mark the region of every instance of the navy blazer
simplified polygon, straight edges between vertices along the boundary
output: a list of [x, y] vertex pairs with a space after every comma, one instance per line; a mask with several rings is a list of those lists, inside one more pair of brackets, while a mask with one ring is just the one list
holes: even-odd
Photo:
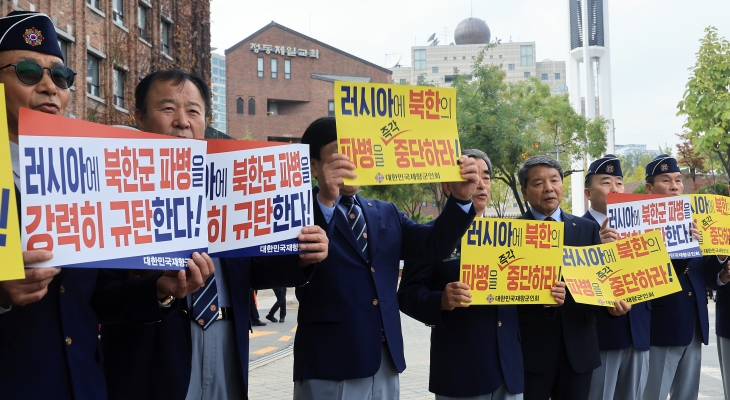
[[[692, 340], [696, 323], [699, 322], [703, 337], [704, 344], [708, 344], [709, 327], [706, 288], [712, 287], [722, 266], [715, 255], [685, 259], [678, 259], [672, 260], [674, 272], [682, 287], [682, 291], [652, 300], [651, 341], [651, 346], [688, 346]], [[716, 319], [720, 319], [722, 315], [718, 312]]]
[[[362, 256], [344, 215], [336, 208], [328, 225], [315, 198], [315, 222], [325, 230], [329, 239], [328, 258], [319, 264], [308, 284], [295, 290], [299, 302], [298, 325], [294, 347], [294, 380], [309, 379], [341, 380], [370, 377], [378, 371], [381, 361], [383, 332], [396, 368], [401, 373], [405, 368], [400, 316], [396, 293], [400, 259], [443, 259], [453, 250], [475, 216], [473, 205], [467, 214], [450, 197], [442, 213], [432, 225], [417, 224], [409, 219], [392, 203], [368, 199], [356, 195], [367, 224], [369, 262]], [[315, 187], [314, 196], [319, 192]]]
[[716, 334], [721, 337], [726, 338], [730, 338], [730, 283], [719, 287], [716, 283], [716, 276], [712, 278], [710, 287], [717, 290], [715, 300], [716, 298], [716, 315], [715, 319], [716, 327]]
[[[649, 350], [650, 346], [650, 334], [651, 314], [652, 306], [651, 301], [644, 302], [632, 305], [631, 311], [621, 316], [617, 317], [610, 315], [604, 307], [600, 307], [595, 310], [596, 315], [599, 345], [599, 349], [603, 351], [625, 349], [633, 345], [636, 350], [642, 351]], [[583, 218], [597, 222], [590, 212], [586, 212]]]
[[[171, 316], [155, 323], [137, 323], [102, 325], [101, 344], [105, 355], [104, 368], [106, 375], [109, 399], [161, 399], [182, 400], [186, 397], [190, 380], [192, 355], [191, 322], [187, 301], [178, 301]], [[259, 289], [296, 286], [306, 283], [308, 266], [304, 271], [297, 266], [298, 256], [220, 259], [225, 269], [216, 273], [226, 273], [230, 299], [232, 306], [236, 348], [230, 350], [236, 352], [239, 364], [237, 370], [246, 391], [248, 379], [249, 333], [250, 326], [249, 311], [250, 288]]]
[[[62, 399], [106, 399], [106, 390], [102, 365], [103, 356], [99, 348], [98, 327], [99, 322], [119, 322], [133, 320], [156, 320], [163, 317], [157, 298], [156, 282], [160, 273], [132, 282], [119, 281], [111, 271], [102, 269], [85, 269], [65, 268], [49, 284], [47, 294], [39, 301], [23, 306], [13, 306], [11, 310], [0, 315], [0, 396], [3, 400]], [[18, 211], [20, 216], [20, 196], [16, 188]]]
[[[520, 324], [525, 371], [532, 373], [545, 373], [557, 366], [557, 358], [561, 339], [565, 347], [570, 364], [575, 372], [582, 373], [591, 371], [601, 365], [596, 327], [595, 306], [576, 303], [568, 289], [563, 306], [548, 309], [542, 305], [517, 305]], [[570, 246], [584, 246], [600, 244], [599, 227], [595, 222], [560, 211], [564, 226], [564, 244]], [[519, 218], [534, 220], [533, 214], [529, 211]]]
[[460, 244], [448, 257], [438, 262], [406, 260], [398, 293], [400, 310], [411, 317], [432, 327], [431, 336], [429, 390], [438, 395], [453, 397], [464, 397], [481, 396], [492, 393], [504, 384], [510, 393], [516, 394], [524, 392], [524, 378], [517, 309], [514, 305], [493, 306], [487, 305], [478, 305], [446, 311], [441, 310], [441, 300], [446, 284], [460, 280]]

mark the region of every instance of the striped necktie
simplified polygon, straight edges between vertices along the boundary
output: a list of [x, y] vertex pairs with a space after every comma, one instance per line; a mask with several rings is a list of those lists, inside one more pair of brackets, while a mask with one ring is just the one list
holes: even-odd
[[544, 221], [556, 221], [555, 219], [549, 216], [545, 218]]
[[342, 196], [338, 204], [345, 213], [349, 225], [354, 235], [361, 252], [363, 252], [364, 257], [367, 261], [367, 228], [365, 220], [360, 207], [356, 202], [354, 197], [348, 196]]
[[193, 295], [193, 312], [191, 316], [205, 331], [216, 319], [218, 316], [218, 295], [217, 286], [215, 278], [215, 273], [207, 279], [205, 286], [198, 290]]

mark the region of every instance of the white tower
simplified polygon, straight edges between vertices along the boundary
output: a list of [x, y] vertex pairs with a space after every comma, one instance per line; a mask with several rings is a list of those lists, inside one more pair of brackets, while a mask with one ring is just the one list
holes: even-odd
[[[614, 124], [612, 115], [610, 56], [608, 6], [608, 0], [568, 0], [569, 6], [570, 38], [570, 56], [567, 63], [567, 72], [569, 99], [576, 112], [582, 113], [591, 120], [599, 114], [608, 120], [607, 135], [607, 153], [614, 153], [615, 149]], [[574, 215], [581, 215], [585, 212], [584, 181], [578, 177], [584, 174], [573, 174], [572, 185], [572, 210]], [[586, 165], [585, 156], [574, 161], [572, 170], [584, 170]], [[583, 75], [585, 88], [581, 88], [581, 75]], [[581, 94], [585, 90], [585, 98], [583, 103]]]

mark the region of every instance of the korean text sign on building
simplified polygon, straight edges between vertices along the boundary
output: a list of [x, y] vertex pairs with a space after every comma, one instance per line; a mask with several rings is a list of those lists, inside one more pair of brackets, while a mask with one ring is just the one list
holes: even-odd
[[297, 237], [303, 227], [313, 223], [309, 153], [308, 146], [299, 144], [274, 145], [270, 142], [259, 142], [220, 140], [209, 140], [206, 176], [206, 186], [208, 226], [207, 233], [210, 255], [219, 257], [294, 254], [300, 252]]
[[345, 179], [346, 185], [374, 185], [458, 181], [462, 180], [457, 162], [461, 152], [456, 120], [456, 92], [453, 88], [419, 87], [404, 85], [373, 84], [350, 82], [335, 82], [334, 97], [339, 153], [346, 154], [355, 165], [356, 180]]
[[612, 242], [593, 246], [575, 247], [567, 246], [563, 248], [563, 265], [562, 272], [566, 286], [577, 303], [614, 307], [614, 300], [620, 299], [632, 304], [665, 296], [682, 290], [680, 284], [674, 273], [670, 259], [663, 242], [661, 231], [656, 230]]
[[610, 193], [607, 198], [609, 226], [619, 231], [619, 239], [624, 238], [655, 230], [661, 230], [665, 246], [671, 258], [676, 259], [689, 258], [701, 256], [699, 244], [692, 235], [690, 231], [692, 224], [691, 201], [690, 196], [676, 196], [625, 194]]
[[0, 269], [0, 280], [21, 279], [25, 277], [21, 247], [16, 195], [9, 143], [4, 141], [8, 134], [4, 90], [4, 86], [0, 83], [0, 135], [3, 139], [0, 143], [0, 259], [3, 260]]
[[54, 251], [54, 258], [37, 266], [94, 267], [144, 269], [186, 269], [186, 261], [194, 251], [207, 251], [205, 188], [205, 166], [206, 142], [145, 133], [59, 117], [22, 109], [19, 123], [22, 208], [22, 240], [24, 249], [42, 249]]
[[506, 304], [557, 304], [551, 294], [551, 289], [559, 279], [562, 260], [563, 223], [512, 219], [476, 218], [462, 239], [461, 256], [461, 281], [469, 286], [473, 304], [501, 305]]
[[700, 246], [703, 255], [730, 255], [730, 221], [728, 197], [719, 195], [701, 194], [693, 194], [691, 197], [692, 201], [691, 205], [692, 213], [697, 220], [698, 228], [701, 233], [703, 239]]

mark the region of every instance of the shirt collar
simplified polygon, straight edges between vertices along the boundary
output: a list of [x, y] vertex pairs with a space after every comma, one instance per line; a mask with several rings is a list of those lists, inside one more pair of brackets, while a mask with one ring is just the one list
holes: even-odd
[[605, 221], [607, 217], [606, 215], [595, 210], [591, 208], [589, 208], [589, 212], [598, 223], [598, 224], [602, 226]]
[[[559, 208], [553, 212], [551, 216], [554, 220], [558, 222], [562, 222], [561, 209]], [[531, 211], [536, 221], [537, 220], [543, 220], [548, 217], [540, 213], [533, 209], [531, 209]]]
[[20, 189], [20, 178], [19, 173], [20, 169], [19, 162], [19, 145], [11, 141], [9, 143], [13, 175], [14, 182], [17, 188]]

